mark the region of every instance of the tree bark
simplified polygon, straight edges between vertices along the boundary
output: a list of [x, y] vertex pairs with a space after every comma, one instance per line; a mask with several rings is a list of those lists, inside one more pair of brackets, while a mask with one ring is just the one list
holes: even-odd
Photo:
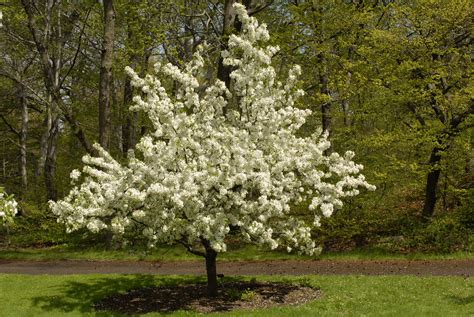
[[349, 127], [350, 125], [350, 104], [348, 99], [346, 99], [342, 101], [342, 108], [344, 116], [344, 125], [345, 127]]
[[[350, 115], [350, 107], [349, 96], [346, 96], [344, 100], [342, 102], [342, 107], [344, 118], [344, 126], [348, 128], [351, 124]], [[352, 71], [348, 71], [347, 74], [346, 87], [350, 87], [352, 76]], [[352, 59], [353, 53], [353, 47], [351, 47], [348, 52], [348, 58], [351, 63], [353, 59], [353, 57]]]
[[[131, 76], [126, 75], [125, 79], [123, 100], [122, 119], [122, 152], [125, 156], [131, 148], [132, 150], [135, 146], [137, 141], [137, 132], [138, 114], [129, 110], [131, 103], [132, 105], [134, 89], [131, 83]], [[132, 18], [127, 18], [128, 30], [127, 36], [129, 45], [134, 49], [129, 58], [129, 63], [132, 68], [136, 68], [140, 63], [140, 57], [137, 52], [139, 46], [136, 40], [135, 28], [132, 25]], [[146, 69], [145, 64], [144, 67]]]
[[[227, 40], [228, 36], [232, 33], [232, 29], [234, 25], [235, 21], [235, 10], [233, 9], [233, 5], [235, 2], [235, 0], [226, 0], [224, 6], [224, 16], [222, 34], [221, 47], [221, 51], [226, 50], [227, 48]], [[227, 88], [230, 89], [230, 80], [231, 66], [227, 66], [223, 64], [223, 59], [220, 55], [219, 59], [218, 64], [217, 78], [225, 83]]]
[[40, 144], [40, 155], [38, 159], [36, 174], [36, 177], [40, 177], [43, 173], [47, 154], [49, 134], [52, 126], [52, 121], [51, 108], [48, 104], [46, 111], [46, 116], [43, 123], [44, 127], [44, 131], [41, 137]]
[[[325, 102], [321, 107], [321, 111], [322, 127], [323, 131], [328, 133], [328, 140], [331, 140], [332, 129], [331, 106], [331, 102]], [[321, 53], [320, 58], [320, 62], [322, 66], [320, 77], [320, 93], [326, 95], [330, 97], [328, 72], [326, 68], [326, 61], [325, 57]], [[324, 153], [329, 154], [332, 152], [332, 144]]]
[[205, 248], [206, 252], [205, 257], [206, 262], [207, 284], [207, 291], [209, 297], [217, 297], [217, 268], [216, 264], [217, 252], [212, 249], [208, 240], [203, 240], [203, 244]]
[[56, 149], [57, 139], [59, 132], [59, 119], [56, 119], [53, 123], [51, 130], [49, 134], [47, 149], [47, 153], [44, 170], [45, 172], [45, 185], [47, 193], [47, 200], [57, 200], [57, 191], [55, 175], [56, 169]]
[[22, 121], [20, 131], [20, 169], [22, 192], [23, 194], [26, 193], [28, 187], [27, 164], [27, 137], [29, 118], [28, 107], [25, 94], [23, 87], [21, 87], [20, 92], [20, 101], [21, 105]]
[[69, 124], [70, 127], [73, 133], [77, 138], [85, 150], [90, 154], [95, 154], [95, 151], [86, 135], [84, 131], [80, 126], [79, 122], [76, 119], [73, 112], [66, 109], [64, 109], [63, 113], [64, 117]]
[[125, 80], [124, 91], [124, 107], [123, 111], [125, 119], [125, 123], [122, 127], [122, 145], [123, 153], [127, 154], [128, 150], [132, 149], [136, 146], [137, 120], [137, 113], [129, 111], [128, 109], [132, 102], [133, 96], [133, 88], [131, 84], [131, 79], [128, 75]]
[[110, 145], [111, 129], [111, 107], [112, 81], [113, 51], [115, 19], [115, 12], [113, 2], [113, 0], [103, 0], [104, 12], [104, 30], [103, 45], [101, 57], [100, 75], [99, 94], [99, 142], [104, 149], [108, 149]]
[[441, 155], [442, 149], [439, 147], [435, 147], [431, 153], [429, 162], [431, 169], [427, 175], [425, 193], [425, 198], [422, 216], [426, 218], [429, 218], [433, 216], [437, 199], [437, 191], [438, 183], [441, 171], [439, 164], [441, 160]]

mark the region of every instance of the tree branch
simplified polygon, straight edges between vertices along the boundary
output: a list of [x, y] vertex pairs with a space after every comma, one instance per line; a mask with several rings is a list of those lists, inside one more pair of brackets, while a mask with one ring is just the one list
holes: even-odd
[[60, 81], [59, 86], [60, 87], [62, 87], [65, 80], [69, 75], [76, 63], [76, 61], [80, 51], [82, 40], [82, 38], [84, 34], [85, 28], [87, 24], [86, 23], [89, 17], [92, 7], [90, 7], [87, 12], [86, 15], [84, 23], [79, 35], [78, 44], [76, 51], [71, 64], [69, 68], [66, 73]]
[[0, 117], [5, 124], [9, 129], [12, 132], [18, 136], [20, 136], [20, 132], [17, 131], [6, 119], [3, 114], [0, 114]]
[[178, 243], [184, 246], [187, 250], [189, 252], [195, 255], [199, 256], [206, 257], [206, 254], [203, 252], [196, 250], [192, 249], [192, 247], [187, 243], [184, 240], [180, 239], [182, 240], [177, 240]]

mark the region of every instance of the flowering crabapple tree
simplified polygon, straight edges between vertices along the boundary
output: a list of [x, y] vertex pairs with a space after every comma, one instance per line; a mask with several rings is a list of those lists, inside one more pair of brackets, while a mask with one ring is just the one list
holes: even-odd
[[[329, 217], [335, 208], [342, 206], [342, 197], [358, 195], [360, 188], [374, 189], [360, 173], [362, 166], [352, 162], [354, 153], [324, 155], [324, 151], [330, 146], [326, 136], [320, 131], [309, 137], [298, 137], [294, 134], [304, 123], [311, 111], [295, 108], [295, 100], [304, 93], [295, 87], [300, 70], [298, 66], [292, 67], [284, 83], [278, 81], [270, 60], [279, 48], [264, 45], [270, 39], [266, 26], [248, 15], [244, 6], [235, 3], [234, 7], [242, 26], [241, 34], [230, 36], [227, 50], [222, 52], [225, 64], [233, 67], [230, 89], [218, 79], [206, 86], [199, 81], [204, 69], [204, 60], [199, 49], [190, 62], [181, 69], [170, 64], [155, 64], [155, 74], [141, 78], [130, 68], [126, 69], [132, 80], [133, 85], [140, 88], [143, 94], [135, 97], [132, 110], [145, 112], [153, 125], [152, 133], [142, 137], [134, 152], [129, 153], [127, 164], [121, 164], [99, 146], [95, 145], [98, 157], [84, 156], [82, 173], [76, 170], [71, 173], [73, 181], [82, 180], [63, 200], [49, 203], [52, 210], [70, 231], [85, 227], [94, 232], [109, 229], [121, 237], [128, 230], [139, 230], [151, 247], [158, 243], [180, 243], [192, 253], [203, 256], [206, 262], [209, 296], [217, 295], [216, 254], [227, 251], [226, 238], [230, 231], [245, 241], [275, 249], [280, 246], [306, 254], [314, 254], [318, 249], [311, 237], [311, 229], [319, 224], [320, 216]], [[314, 220], [306, 222], [291, 215], [290, 205], [307, 201]], [[159, 78], [169, 77], [178, 85], [173, 94], [168, 93]]]

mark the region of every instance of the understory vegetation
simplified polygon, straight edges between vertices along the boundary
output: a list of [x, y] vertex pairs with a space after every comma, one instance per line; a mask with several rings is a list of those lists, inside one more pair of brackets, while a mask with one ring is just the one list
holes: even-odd
[[[322, 255], [340, 252], [349, 254], [353, 251], [362, 252], [366, 250], [376, 256], [380, 253], [385, 254], [430, 254], [439, 253], [474, 252], [474, 240], [473, 213], [469, 210], [461, 210], [443, 214], [438, 216], [427, 224], [424, 220], [416, 215], [416, 210], [400, 214], [388, 211], [382, 213], [354, 211], [346, 207], [331, 218], [324, 219], [321, 226], [314, 234], [315, 242], [323, 247]], [[8, 250], [31, 248], [48, 253], [45, 248], [53, 250], [67, 250], [72, 253], [81, 252], [88, 249], [97, 250], [101, 253], [114, 253], [125, 254], [129, 253], [140, 256], [168, 254], [168, 249], [181, 249], [180, 245], [158, 245], [156, 250], [146, 250], [144, 241], [136, 240], [129, 236], [130, 241], [126, 244], [120, 241], [111, 242], [109, 237], [105, 234], [94, 234], [85, 230], [68, 235], [64, 234], [64, 227], [51, 215], [47, 211], [37, 210], [16, 219], [8, 228], [1, 228], [3, 254], [8, 254]], [[282, 249], [280, 254], [273, 255], [272, 251], [265, 252], [249, 245], [255, 257], [261, 251], [261, 258], [270, 258], [284, 256], [293, 257]], [[229, 253], [223, 256], [237, 258], [243, 255], [235, 251], [233, 245], [238, 248], [242, 244], [229, 240]], [[95, 255], [99, 258], [106, 256]]]

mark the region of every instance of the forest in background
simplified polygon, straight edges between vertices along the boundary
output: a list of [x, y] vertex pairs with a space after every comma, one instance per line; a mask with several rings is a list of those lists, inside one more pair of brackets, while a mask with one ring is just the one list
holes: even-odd
[[[243, 0], [249, 13], [268, 25], [272, 44], [280, 46], [275, 65], [283, 84], [290, 65], [299, 64], [304, 71], [299, 86], [307, 93], [299, 102], [299, 107], [312, 109], [313, 114], [300, 133], [304, 135], [320, 128], [328, 130], [335, 151], [354, 150], [357, 161], [365, 166], [365, 176], [379, 189], [348, 200], [333, 218], [325, 219], [315, 237], [327, 250], [372, 246], [398, 251], [435, 251], [472, 250], [474, 243], [474, 151], [473, 147], [474, 107], [473, 53], [474, 8], [470, 0], [339, 0], [288, 1]], [[204, 55], [211, 67], [202, 76], [203, 83], [218, 78], [231, 86], [230, 69], [222, 64], [220, 53], [225, 47], [227, 37], [241, 27], [232, 9], [233, 0], [144, 0], [122, 1], [9, 0], [1, 3], [0, 58], [0, 185], [15, 196], [21, 207], [21, 215], [9, 230], [8, 239], [20, 245], [62, 243], [68, 239], [45, 203], [63, 197], [71, 187], [69, 175], [72, 170], [81, 167], [81, 158], [85, 153], [95, 154], [91, 144], [98, 142], [118, 159], [125, 159], [127, 153], [148, 130], [150, 123], [142, 114], [128, 111], [135, 93], [124, 70], [128, 65], [144, 76], [157, 61], [170, 62], [179, 67], [191, 58], [198, 45], [207, 43]], [[294, 212], [304, 217], [307, 211], [295, 205]], [[175, 83], [163, 77], [169, 90]]]

